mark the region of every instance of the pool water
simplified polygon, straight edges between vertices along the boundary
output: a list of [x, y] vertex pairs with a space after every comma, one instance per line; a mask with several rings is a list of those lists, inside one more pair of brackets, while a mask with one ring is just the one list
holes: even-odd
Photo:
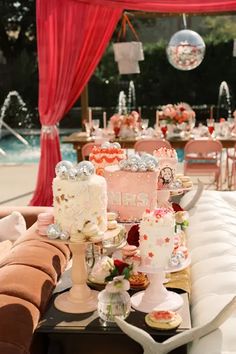
[[[5, 136], [0, 139], [0, 148], [4, 150], [7, 156], [2, 156], [0, 153], [0, 164], [25, 164], [38, 163], [40, 156], [40, 135], [24, 135], [23, 137], [28, 141], [29, 145], [25, 145], [21, 142], [13, 135], [9, 135]], [[61, 143], [60, 147], [61, 147], [62, 156], [64, 160], [69, 160], [73, 162], [77, 161], [76, 153], [71, 144], [65, 144]], [[63, 136], [61, 136], [60, 139], [61, 141]]]
[[[0, 153], [0, 164], [25, 164], [38, 163], [40, 156], [40, 138], [39, 134], [33, 134], [31, 135], [27, 134], [22, 136], [28, 141], [29, 145], [25, 145], [21, 142], [13, 135], [6, 135], [0, 139], [0, 148], [6, 152], [6, 156], [2, 156]], [[61, 142], [60, 146], [63, 159], [75, 162], [77, 161], [76, 151], [73, 148], [72, 144], [65, 144]], [[179, 162], [183, 161], [183, 149], [177, 149], [177, 153]], [[60, 140], [62, 141], [62, 137], [69, 134], [60, 135]]]

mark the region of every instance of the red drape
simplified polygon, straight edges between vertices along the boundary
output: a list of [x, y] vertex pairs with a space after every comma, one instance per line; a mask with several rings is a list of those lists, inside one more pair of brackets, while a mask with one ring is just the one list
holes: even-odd
[[114, 9], [100, 5], [91, 6], [87, 4], [83, 4], [68, 0], [38, 0], [36, 9], [37, 23], [38, 56], [39, 66], [39, 108], [40, 120], [42, 125], [41, 136], [41, 156], [39, 164], [38, 176], [36, 188], [34, 195], [30, 203], [32, 205], [52, 205], [52, 180], [55, 174], [54, 170], [56, 165], [61, 159], [58, 131], [55, 125], [61, 120], [65, 114], [72, 106], [78, 97], [95, 69], [100, 59], [121, 15], [121, 9]]
[[130, 1], [124, 0], [77, 0], [78, 2], [83, 3], [91, 3], [91, 2], [95, 5], [101, 5], [111, 7], [114, 9], [120, 8], [128, 10], [137, 10], [158, 12], [171, 13], [192, 13], [215, 12], [219, 12], [236, 11], [236, 1], [232, 0], [190, 0], [186, 1], [180, 0], [128, 0]]

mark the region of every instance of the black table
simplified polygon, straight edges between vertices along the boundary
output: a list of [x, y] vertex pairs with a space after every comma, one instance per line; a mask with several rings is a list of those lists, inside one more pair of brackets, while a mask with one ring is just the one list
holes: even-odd
[[[61, 312], [55, 308], [52, 300], [47, 311], [41, 320], [35, 333], [32, 348], [32, 353], [55, 354], [139, 354], [143, 353], [142, 347], [121, 331], [116, 325], [109, 327], [103, 327], [99, 319], [96, 311], [84, 314], [72, 314]], [[182, 323], [177, 330], [163, 331], [156, 330], [151, 328], [146, 325], [144, 320], [145, 314], [136, 310], [132, 310], [126, 321], [146, 331], [156, 340], [161, 342], [176, 334], [191, 328], [188, 294], [182, 293], [184, 304], [182, 308], [178, 311], [181, 315], [183, 319]], [[172, 353], [186, 354], [187, 350], [185, 345], [171, 352]]]

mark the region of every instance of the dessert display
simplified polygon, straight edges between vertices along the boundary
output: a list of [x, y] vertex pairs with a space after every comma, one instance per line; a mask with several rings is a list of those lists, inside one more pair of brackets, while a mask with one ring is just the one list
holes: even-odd
[[175, 178], [178, 160], [177, 154], [175, 149], [169, 149], [165, 147], [161, 147], [153, 152], [154, 157], [156, 157], [159, 163], [159, 169], [160, 171], [158, 181], [158, 189], [170, 188], [171, 184], [174, 182]]
[[177, 313], [173, 311], [152, 311], [145, 316], [145, 321], [147, 325], [153, 328], [154, 328], [162, 330], [169, 330], [177, 328], [181, 323], [182, 321], [182, 317]]
[[118, 216], [118, 221], [127, 222], [132, 222], [139, 221], [142, 217], [142, 215], [146, 208], [152, 209], [156, 207], [157, 197], [156, 187], [158, 178], [158, 162], [152, 155], [145, 154], [140, 157], [139, 155], [132, 155], [126, 160], [122, 160], [118, 166], [110, 166], [105, 168], [104, 175], [107, 182], [108, 200], [108, 210], [111, 211], [116, 212]]
[[95, 167], [96, 171], [97, 174], [103, 176], [105, 167], [111, 165], [117, 165], [121, 160], [126, 159], [126, 157], [125, 150], [121, 149], [121, 148], [120, 144], [115, 142], [116, 143], [105, 142], [105, 143], [100, 146], [102, 147], [94, 146], [92, 150], [92, 151], [89, 156], [89, 160], [92, 162]]
[[141, 265], [148, 269], [157, 270], [161, 268], [165, 268], [168, 264], [170, 259], [171, 254], [174, 248], [175, 224], [175, 218], [174, 213], [171, 209], [163, 208], [157, 208], [152, 211], [148, 210], [144, 213], [141, 221], [139, 231], [140, 235], [139, 242], [139, 248], [141, 260]]
[[92, 240], [102, 237], [107, 229], [107, 193], [106, 180], [101, 176], [96, 175], [94, 167], [91, 162], [87, 161], [82, 162], [74, 167], [69, 161], [62, 161], [56, 165], [56, 176], [53, 181], [53, 200], [55, 224], [51, 225], [48, 231], [49, 238], [56, 238], [58, 232], [61, 239], [69, 239], [73, 242], [80, 242]]

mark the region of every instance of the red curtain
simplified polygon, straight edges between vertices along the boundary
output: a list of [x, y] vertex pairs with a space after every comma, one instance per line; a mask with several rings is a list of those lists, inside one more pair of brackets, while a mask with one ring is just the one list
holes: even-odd
[[171, 13], [192, 13], [215, 12], [219, 12], [236, 11], [236, 1], [230, 0], [190, 0], [186, 1], [180, 0], [128, 0], [130, 1], [122, 0], [76, 0], [82, 3], [91, 3], [91, 2], [95, 5], [101, 5], [111, 7], [114, 9], [120, 8], [128, 10], [137, 10], [158, 12]]
[[29, 205], [43, 205], [48, 206], [52, 205], [52, 180], [55, 174], [55, 166], [61, 159], [58, 131], [56, 125], [61, 120], [65, 114], [72, 106], [80, 94], [96, 67], [107, 45], [121, 15], [121, 9], [114, 9], [100, 5], [91, 6], [88, 4], [82, 4], [75, 1], [65, 0], [37, 0], [37, 6], [36, 10], [39, 72], [39, 108], [40, 120], [42, 125], [41, 134], [41, 156], [39, 164], [37, 184], [32, 200]]

